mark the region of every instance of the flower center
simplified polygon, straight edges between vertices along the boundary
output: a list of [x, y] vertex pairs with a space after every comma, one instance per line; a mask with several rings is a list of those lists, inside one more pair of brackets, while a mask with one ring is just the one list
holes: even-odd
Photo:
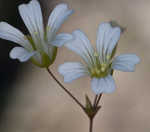
[[93, 67], [90, 69], [91, 77], [94, 77], [99, 78], [107, 76], [107, 75], [109, 71], [109, 66], [106, 64], [101, 64], [101, 65], [97, 67], [98, 66]]
[[94, 77], [99, 78], [107, 76], [109, 73], [111, 65], [109, 62], [110, 62], [109, 59], [110, 61], [110, 56], [107, 56], [107, 59], [108, 61], [104, 63], [105, 62], [101, 63], [103, 62], [100, 62], [98, 53], [96, 52], [94, 53], [95, 61], [95, 65], [94, 63], [92, 68], [89, 68], [89, 71], [91, 75], [91, 77]]
[[32, 47], [32, 49], [30, 50], [37, 51], [40, 55], [40, 59], [37, 59], [33, 57], [31, 59], [32, 63], [40, 67], [47, 67], [53, 63], [55, 59], [57, 52], [57, 48], [55, 47], [53, 47], [53, 51], [52, 51], [53, 53], [50, 58], [49, 54], [48, 56], [47, 50], [49, 49], [44, 49], [49, 47], [46, 47], [46, 45], [45, 46], [44, 48], [44, 45], [42, 45], [42, 41], [46, 41], [45, 42], [44, 44], [47, 44], [47, 33], [48, 31], [46, 30], [50, 30], [50, 27], [47, 27], [45, 32], [44, 33], [44, 40], [40, 40], [40, 38], [38, 36], [38, 32], [34, 32], [34, 35], [37, 36], [37, 42], [39, 43], [35, 43], [31, 35], [27, 35], [26, 34], [25, 39], [27, 39]]

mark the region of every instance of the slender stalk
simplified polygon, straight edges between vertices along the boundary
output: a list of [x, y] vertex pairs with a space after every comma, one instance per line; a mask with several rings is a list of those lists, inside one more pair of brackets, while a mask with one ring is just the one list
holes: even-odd
[[84, 107], [77, 99], [72, 93], [63, 86], [59, 80], [57, 80], [57, 79], [54, 74], [53, 74], [49, 68], [47, 68], [48, 73], [51, 75], [51, 76], [63, 90], [76, 102], [81, 108], [85, 113], [85, 108]]
[[96, 95], [93, 103], [93, 107], [96, 107], [96, 103], [97, 101], [98, 95]]
[[[85, 108], [73, 94], [63, 86], [63, 85], [55, 76], [48, 67], [47, 70], [48, 72], [51, 76], [57, 83], [60, 87], [61, 88], [76, 102], [86, 114], [89, 118], [89, 132], [93, 132], [93, 122], [95, 115], [93, 115], [89, 116], [89, 114], [86, 110]], [[98, 95], [100, 96], [96, 95], [93, 103], [93, 109], [96, 109], [102, 96], [102, 94]]]
[[93, 118], [91, 118], [90, 121], [89, 128], [89, 132], [93, 132]]
[[[100, 100], [102, 96], [102, 94], [98, 95], [96, 95], [94, 99], [93, 106], [93, 108], [97, 108]], [[90, 120], [89, 127], [89, 132], [93, 132], [93, 122], [95, 115], [90, 117], [89, 118], [89, 122]]]
[[102, 92], [98, 97], [97, 101], [95, 106], [97, 107], [102, 96]]

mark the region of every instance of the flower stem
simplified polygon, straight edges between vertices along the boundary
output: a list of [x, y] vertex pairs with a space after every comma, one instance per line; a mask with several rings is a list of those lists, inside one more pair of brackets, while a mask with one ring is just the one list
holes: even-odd
[[57, 80], [57, 79], [54, 74], [53, 74], [49, 68], [47, 68], [48, 73], [51, 75], [51, 76], [63, 90], [76, 102], [81, 108], [85, 113], [85, 108], [84, 107], [72, 93], [63, 86], [59, 80]]
[[92, 132], [93, 130], [93, 118], [91, 118], [90, 121], [89, 128], [89, 132]]
[[[98, 95], [96, 95], [94, 99], [93, 106], [94, 109], [99, 107], [98, 106], [100, 100], [102, 96], [102, 94]], [[94, 115], [90, 117], [89, 118], [89, 132], [93, 132], [93, 121], [95, 117], [95, 115]]]
[[98, 95], [96, 95], [93, 103], [93, 107], [97, 107], [96, 106]]
[[98, 97], [98, 98], [95, 105], [97, 107], [102, 96], [102, 92]]
[[96, 95], [92, 106], [91, 107], [92, 113], [89, 113], [89, 111], [87, 111], [86, 107], [83, 106], [79, 101], [70, 91], [66, 89], [63, 85], [55, 76], [48, 67], [47, 70], [48, 72], [51, 76], [63, 90], [77, 103], [89, 118], [89, 132], [93, 132], [93, 121], [95, 116], [100, 108], [98, 105], [101, 98], [102, 94], [98, 95]]

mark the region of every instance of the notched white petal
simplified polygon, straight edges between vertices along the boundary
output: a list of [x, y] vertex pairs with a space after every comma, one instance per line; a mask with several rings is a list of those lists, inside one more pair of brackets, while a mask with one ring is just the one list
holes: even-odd
[[28, 40], [25, 39], [25, 37], [22, 32], [12, 26], [5, 22], [0, 22], [0, 38], [14, 42], [20, 45], [29, 49], [33, 49], [32, 48], [29, 43]]
[[105, 60], [107, 55], [111, 55], [111, 54], [117, 43], [120, 38], [121, 30], [119, 27], [112, 27], [110, 23], [103, 23], [99, 25], [97, 36], [97, 51], [98, 51], [100, 55], [100, 59]]
[[57, 5], [52, 12], [49, 18], [48, 23], [48, 27], [50, 27], [50, 30], [48, 30], [48, 35], [47, 33], [48, 37], [47, 35], [48, 39], [52, 34], [56, 34], [56, 33], [60, 27], [64, 22], [74, 11], [69, 9], [67, 4], [63, 3], [58, 5]]
[[112, 76], [110, 75], [109, 75], [104, 78], [93, 78], [91, 81], [91, 87], [93, 92], [98, 95], [98, 94], [105, 93], [111, 93], [115, 91], [116, 87], [115, 82]]
[[[19, 12], [24, 22], [35, 42], [37, 45], [37, 41], [39, 41], [43, 40], [44, 34], [43, 19], [40, 5], [38, 1], [36, 0], [31, 0], [29, 3], [25, 4], [21, 4], [19, 7]], [[37, 40], [38, 39], [40, 40]]]
[[59, 33], [51, 43], [50, 41], [51, 44], [57, 47], [60, 47], [67, 43], [69, 43], [69, 40], [70, 42], [73, 38], [74, 37], [70, 34], [64, 33], [60, 33], [60, 35]]
[[118, 56], [117, 56], [112, 63], [112, 68], [116, 70], [124, 71], [125, 72], [131, 72], [135, 71], [135, 67], [137, 63], [138, 64], [140, 62], [140, 58], [134, 54], [123, 54]]
[[63, 3], [62, 3], [58, 5], [54, 8], [54, 9], [49, 17], [48, 25], [51, 26], [56, 20], [58, 15], [59, 17], [60, 15], [60, 14], [65, 12], [68, 8], [67, 4]]
[[80, 77], [88, 75], [88, 71], [87, 70], [81, 63], [77, 62], [67, 62], [69, 63], [65, 63], [59, 66], [58, 70], [61, 75], [63, 75], [64, 79], [64, 82], [71, 82], [76, 79]]
[[114, 29], [113, 27], [108, 35], [108, 37], [106, 41], [107, 49], [106, 47], [107, 51], [106, 50], [107, 54], [106, 52], [107, 55], [111, 54], [116, 45], [120, 38], [121, 33], [121, 29], [118, 27], [114, 27]]
[[10, 54], [10, 58], [15, 59], [17, 59], [21, 62], [25, 62], [29, 60], [35, 53], [36, 55], [36, 52], [30, 52], [32, 53], [29, 52], [25, 49], [21, 47], [15, 47], [11, 50]]
[[65, 44], [66, 47], [76, 53], [81, 56], [86, 63], [90, 65], [92, 64], [92, 60], [94, 60], [94, 55], [93, 57], [94, 53], [94, 50], [91, 44], [90, 43], [90, 42], [85, 34], [80, 30], [75, 30], [75, 32], [74, 30], [72, 34], [73, 36], [73, 40], [71, 41], [68, 42], [70, 43]]

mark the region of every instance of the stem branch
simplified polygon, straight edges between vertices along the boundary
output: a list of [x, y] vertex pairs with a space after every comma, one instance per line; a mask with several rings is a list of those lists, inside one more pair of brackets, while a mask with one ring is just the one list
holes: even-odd
[[93, 103], [93, 107], [97, 107], [96, 106], [98, 95], [96, 95]]
[[[86, 110], [86, 109], [79, 101], [70, 91], [66, 89], [63, 85], [55, 76], [48, 67], [47, 70], [48, 72], [51, 76], [63, 90], [77, 103], [86, 114], [89, 118], [89, 132], [93, 132], [93, 122], [95, 115], [90, 115], [89, 117], [89, 114]], [[102, 94], [98, 95], [96, 95], [94, 100], [93, 105], [91, 109], [93, 110], [97, 108], [100, 100], [102, 96]]]
[[97, 107], [102, 96], [102, 92], [98, 97], [96, 104], [96, 108]]

